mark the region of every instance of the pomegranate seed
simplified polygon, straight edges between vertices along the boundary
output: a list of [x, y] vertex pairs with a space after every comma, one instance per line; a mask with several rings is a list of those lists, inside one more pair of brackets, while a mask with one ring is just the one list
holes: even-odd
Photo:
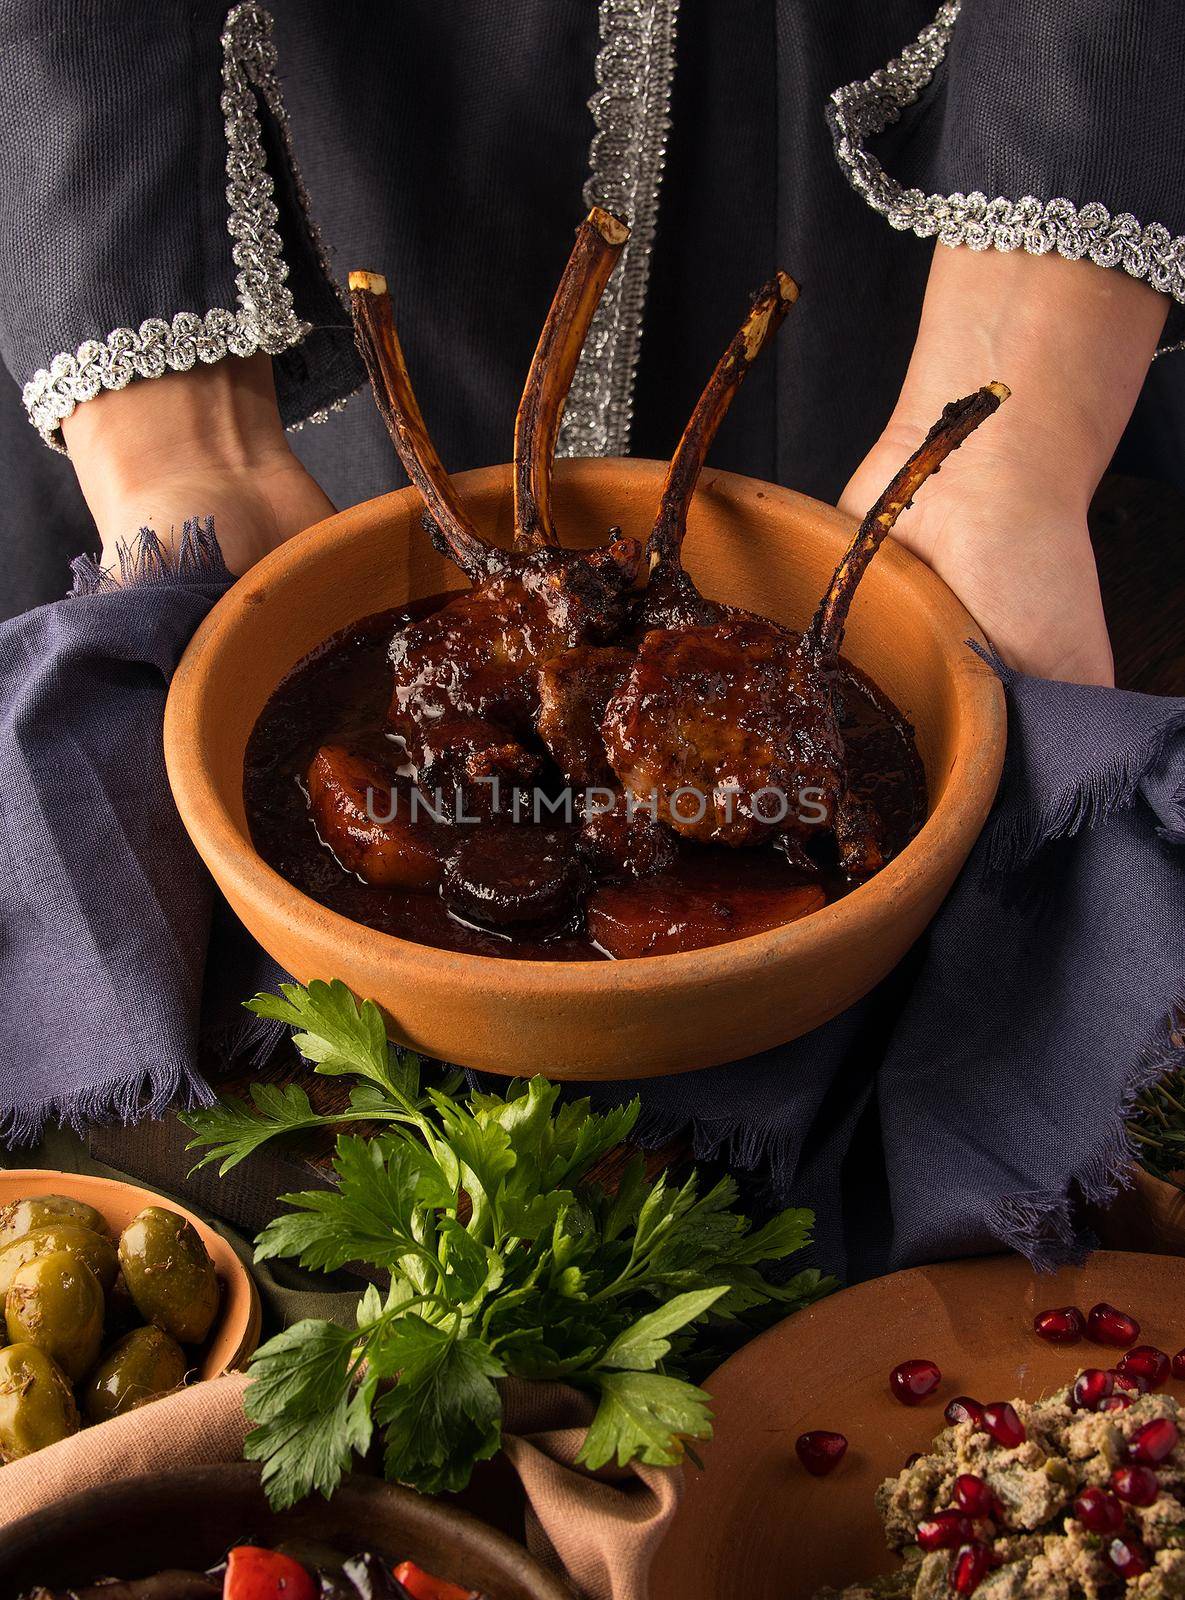
[[1071, 1391], [1071, 1404], [1074, 1409], [1093, 1411], [1097, 1410], [1101, 1401], [1113, 1394], [1113, 1377], [1111, 1371], [1095, 1368], [1086, 1368], [1078, 1374]]
[[1134, 1344], [1139, 1337], [1140, 1325], [1133, 1317], [1106, 1302], [1099, 1302], [1089, 1311], [1087, 1322], [1088, 1335], [1095, 1342], [1120, 1348], [1125, 1348]]
[[1006, 1448], [1014, 1448], [1025, 1442], [1028, 1433], [1013, 1406], [1007, 1402], [993, 1402], [984, 1408], [983, 1419], [983, 1428], [997, 1443]]
[[945, 1408], [944, 1415], [948, 1423], [952, 1426], [962, 1422], [971, 1422], [976, 1429], [982, 1427], [983, 1417], [983, 1405], [967, 1396], [960, 1396], [952, 1399]]
[[1178, 1379], [1185, 1379], [1185, 1348], [1173, 1355], [1171, 1362], [1172, 1375]]
[[1143, 1547], [1137, 1539], [1128, 1535], [1123, 1535], [1112, 1540], [1105, 1551], [1105, 1559], [1110, 1567], [1118, 1574], [1125, 1579], [1137, 1577], [1149, 1571], [1150, 1561]]
[[961, 1474], [956, 1478], [954, 1486], [954, 1500], [958, 1509], [975, 1518], [996, 1517], [999, 1510], [999, 1503], [995, 1494], [983, 1479], [973, 1474]]
[[1116, 1495], [1102, 1488], [1088, 1487], [1074, 1499], [1074, 1516], [1088, 1531], [1096, 1533], [1117, 1533], [1123, 1529], [1125, 1517], [1123, 1507]]
[[1144, 1380], [1150, 1390], [1158, 1389], [1168, 1380], [1171, 1369], [1170, 1357], [1156, 1347], [1141, 1345], [1127, 1351], [1117, 1364], [1119, 1373], [1134, 1375]]
[[839, 1464], [847, 1450], [848, 1440], [841, 1433], [823, 1430], [805, 1432], [796, 1439], [795, 1449], [802, 1466], [815, 1477], [823, 1477], [831, 1473]]
[[1120, 1369], [1109, 1369], [1115, 1392], [1127, 1395], [1133, 1399], [1138, 1398], [1148, 1393], [1150, 1386], [1145, 1378], [1133, 1372], [1126, 1372]]
[[1155, 1474], [1148, 1466], [1122, 1466], [1114, 1470], [1111, 1477], [1111, 1486], [1117, 1496], [1123, 1501], [1135, 1506], [1144, 1507], [1152, 1505], [1160, 1494], [1159, 1482]]
[[955, 1594], [962, 1596], [971, 1595], [990, 1571], [1000, 1564], [1000, 1560], [987, 1545], [979, 1542], [971, 1542], [961, 1547], [954, 1557], [949, 1570], [949, 1585]]
[[1061, 1345], [1073, 1344], [1081, 1339], [1085, 1330], [1085, 1319], [1081, 1311], [1075, 1306], [1042, 1310], [1034, 1319], [1033, 1327], [1037, 1335], [1051, 1343]]
[[1176, 1424], [1167, 1418], [1161, 1418], [1149, 1422], [1138, 1428], [1128, 1441], [1128, 1460], [1141, 1465], [1150, 1466], [1158, 1465], [1170, 1456], [1177, 1445], [1179, 1434]]
[[941, 1381], [941, 1371], [933, 1361], [926, 1359], [917, 1359], [904, 1362], [893, 1369], [888, 1377], [891, 1391], [898, 1400], [905, 1405], [914, 1406], [921, 1403], [934, 1393]]
[[927, 1552], [945, 1549], [954, 1549], [974, 1539], [974, 1527], [969, 1517], [957, 1511], [938, 1512], [931, 1518], [918, 1523], [916, 1531], [916, 1539], [922, 1550]]
[[1121, 1412], [1129, 1409], [1133, 1402], [1132, 1396], [1128, 1394], [1110, 1395], [1100, 1401], [1095, 1409], [1099, 1413]]

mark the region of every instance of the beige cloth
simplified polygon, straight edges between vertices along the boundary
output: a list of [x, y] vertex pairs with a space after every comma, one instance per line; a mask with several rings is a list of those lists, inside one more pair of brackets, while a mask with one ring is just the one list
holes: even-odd
[[[641, 1467], [590, 1476], [572, 1464], [594, 1410], [588, 1398], [563, 1385], [510, 1382], [503, 1386], [507, 1453], [522, 1482], [527, 1500], [528, 1545], [541, 1563], [562, 1574], [586, 1600], [645, 1600], [650, 1560], [676, 1509], [681, 1480], [679, 1472]], [[248, 1377], [236, 1373], [193, 1386], [12, 1463], [0, 1470], [0, 1528], [73, 1493], [118, 1480], [182, 1466], [199, 1466], [240, 1459], [248, 1426], [241, 1401]]]
[[241, 1459], [243, 1442], [249, 1426], [243, 1413], [242, 1395], [248, 1381], [244, 1374], [231, 1374], [195, 1385], [50, 1446], [0, 1469], [0, 1528], [68, 1496], [112, 1482], [182, 1466], [200, 1466]]
[[592, 1476], [574, 1463], [595, 1409], [590, 1398], [564, 1385], [513, 1381], [503, 1383], [504, 1448], [523, 1485], [527, 1500], [527, 1544], [538, 1561], [563, 1575], [586, 1600], [647, 1600], [650, 1564], [676, 1509], [682, 1486], [682, 1471], [638, 1465], [626, 1469], [606, 1468]]

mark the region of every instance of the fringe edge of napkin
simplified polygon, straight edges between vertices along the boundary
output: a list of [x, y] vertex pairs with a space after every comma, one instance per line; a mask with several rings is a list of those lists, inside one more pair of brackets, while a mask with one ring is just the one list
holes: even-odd
[[1103, 1209], [1110, 1205], [1121, 1191], [1132, 1186], [1139, 1155], [1126, 1129], [1141, 1094], [1174, 1070], [1185, 1069], [1185, 1040], [1174, 1034], [1172, 1015], [1185, 1011], [1185, 1002], [1178, 1001], [1167, 1015], [1160, 1033], [1130, 1070], [1115, 1118], [1104, 1132], [1094, 1153], [1060, 1190], [1033, 1191], [999, 1198], [985, 1218], [989, 1233], [1003, 1245], [1024, 1255], [1037, 1271], [1053, 1271], [1062, 1266], [1080, 1263], [1098, 1242], [1093, 1233], [1075, 1220], [1081, 1205]]
[[[1028, 803], [996, 818], [987, 832], [986, 879], [1001, 878], [1029, 865], [1047, 844], [1094, 828], [1115, 812], [1133, 805], [1141, 781], [1160, 760], [1170, 739], [1185, 731], [1185, 710], [1170, 714], [1138, 747], [1118, 754], [1082, 786], [1068, 785], [1041, 804]], [[997, 675], [1006, 689], [1017, 676], [996, 653], [968, 639], [967, 644]], [[1162, 827], [1159, 834], [1173, 842], [1183, 842], [1175, 831]], [[1006, 762], [1000, 793], [1004, 793], [1009, 774]]]
[[25, 1106], [8, 1108], [0, 1117], [0, 1144], [17, 1149], [37, 1144], [47, 1124], [53, 1122], [83, 1134], [87, 1125], [118, 1123], [127, 1124], [163, 1115], [167, 1109], [191, 1109], [212, 1104], [216, 1097], [205, 1081], [182, 1065], [145, 1068], [131, 1079], [114, 1075], [103, 1082], [66, 1095], [56, 1096]]
[[[52, 1097], [28, 1106], [10, 1107], [0, 1115], [0, 1145], [17, 1149], [37, 1144], [47, 1124], [54, 1123], [83, 1135], [87, 1125], [131, 1124], [162, 1116], [168, 1111], [190, 1110], [213, 1105], [219, 1096], [201, 1074], [182, 1064], [145, 1068], [130, 1080], [114, 1074], [99, 1084], [66, 1095]], [[262, 1069], [288, 1032], [284, 1024], [270, 1019], [249, 1016], [202, 1035], [203, 1052], [220, 1068], [245, 1065]]]
[[70, 598], [159, 585], [180, 580], [224, 581], [230, 579], [215, 532], [214, 518], [191, 517], [184, 522], [180, 538], [173, 546], [165, 545], [153, 528], [144, 526], [131, 541], [121, 541], [117, 548], [119, 571], [103, 567], [90, 555], [79, 556], [71, 564], [74, 580]]

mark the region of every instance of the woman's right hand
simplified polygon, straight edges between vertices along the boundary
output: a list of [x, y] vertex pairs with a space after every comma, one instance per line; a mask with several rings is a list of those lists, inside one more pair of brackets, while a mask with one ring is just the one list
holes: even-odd
[[81, 404], [62, 424], [64, 439], [101, 539], [103, 566], [119, 574], [119, 546], [130, 545], [141, 527], [151, 527], [167, 547], [190, 518], [212, 516], [224, 558], [232, 574], [241, 574], [272, 549], [336, 509], [290, 449], [278, 414], [270, 356], [262, 354], [244, 359], [230, 357], [215, 364], [134, 383]]

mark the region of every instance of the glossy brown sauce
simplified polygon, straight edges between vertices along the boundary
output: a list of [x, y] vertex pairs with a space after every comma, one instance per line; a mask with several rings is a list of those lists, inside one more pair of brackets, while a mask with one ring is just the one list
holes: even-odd
[[[250, 736], [245, 754], [244, 799], [252, 840], [263, 859], [313, 900], [363, 925], [419, 943], [459, 952], [505, 958], [580, 961], [608, 959], [582, 925], [545, 941], [499, 935], [465, 924], [452, 915], [435, 892], [371, 887], [343, 869], [319, 839], [308, 810], [304, 783], [313, 754], [325, 743], [344, 744], [360, 752], [391, 754], [385, 720], [392, 687], [386, 649], [397, 627], [433, 611], [452, 594], [367, 617], [326, 641], [293, 669], [273, 693]], [[841, 724], [854, 793], [874, 806], [882, 822], [887, 859], [900, 852], [926, 819], [926, 783], [909, 725], [871, 681], [845, 662]], [[808, 880], [771, 845], [739, 849], [684, 843], [672, 869], [629, 886], [629, 893], [646, 894], [675, 913], [684, 900], [710, 893], [713, 930], [703, 943], [728, 939], [729, 892], [792, 889]], [[836, 867], [833, 853], [821, 842], [816, 877], [829, 902], [841, 897], [854, 887]]]

